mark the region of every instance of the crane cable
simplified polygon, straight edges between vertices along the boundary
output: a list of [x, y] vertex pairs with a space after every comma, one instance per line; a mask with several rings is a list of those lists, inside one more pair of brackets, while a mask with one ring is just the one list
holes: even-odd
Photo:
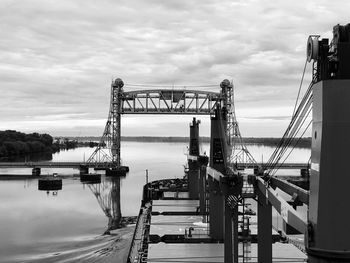
[[[278, 162], [283, 156], [287, 150], [293, 142], [296, 136], [295, 137], [293, 133], [293, 137], [287, 141], [286, 145], [281, 152], [275, 165], [277, 165]], [[295, 135], [299, 133], [300, 130], [304, 124], [307, 118], [307, 117], [310, 113], [312, 109], [312, 107], [309, 107], [308, 111], [305, 118], [303, 119], [302, 120], [300, 125], [296, 126], [297, 128], [295, 134]], [[291, 151], [292, 151], [299, 142], [301, 139], [301, 138], [305, 133], [307, 129], [310, 125], [312, 121], [312, 119], [307, 126], [306, 130], [305, 128], [301, 136], [296, 142], [293, 147]], [[284, 163], [286, 159], [284, 159], [283, 163]], [[287, 157], [289, 156], [291, 152], [290, 152]], [[282, 166], [280, 165], [278, 169]]]
[[[293, 111], [293, 114], [290, 123], [287, 128], [283, 136], [279, 142], [276, 148], [270, 157], [267, 163], [264, 168], [269, 170], [269, 174], [272, 172], [281, 158], [295, 138], [310, 112], [312, 101], [312, 87], [315, 81], [315, 78], [313, 78], [298, 107], [296, 107], [298, 102], [305, 74], [307, 61], [306, 60], [304, 67], [302, 76], [296, 101]], [[293, 148], [294, 148], [301, 138], [299, 138]], [[303, 134], [306, 132], [304, 130]]]
[[278, 170], [279, 169], [280, 169], [285, 162], [293, 151], [297, 144], [298, 144], [302, 137], [308, 129], [311, 124], [312, 124], [312, 120], [310, 120], [310, 121], [306, 127], [301, 135], [293, 146], [292, 148], [284, 159], [279, 165], [273, 172], [272, 175], [276, 175], [275, 174]]
[[300, 115], [296, 121], [294, 126], [292, 127], [290, 132], [285, 140], [284, 144], [280, 149], [272, 164], [271, 164], [273, 168], [275, 167], [286, 151], [290, 145], [296, 137], [302, 126], [309, 115], [311, 111], [312, 107], [312, 95], [311, 95], [308, 100]]
[[[287, 142], [289, 138], [291, 133], [290, 131], [293, 127], [298, 119], [302, 116], [298, 116], [301, 110], [307, 103], [304, 102], [307, 101], [303, 99], [303, 100], [299, 106], [297, 111], [295, 115], [292, 116], [292, 119], [288, 127], [275, 150], [274, 151], [267, 163], [266, 167], [272, 166], [272, 165], [276, 159], [277, 161], [280, 152], [286, 144], [286, 140]], [[303, 97], [306, 98], [308, 94]]]
[[273, 154], [270, 158], [267, 167], [268, 168], [273, 170], [286, 151], [287, 149], [296, 137], [296, 136], [300, 130], [306, 119], [311, 111], [312, 96], [310, 93], [310, 95], [305, 103], [303, 103], [302, 107], [298, 108], [296, 116], [292, 121], [286, 132], [280, 142], [278, 146]]
[[305, 74], [307, 63], [308, 62], [306, 58], [305, 62], [302, 76], [301, 81], [299, 87], [298, 93], [295, 103], [292, 116], [294, 115], [297, 105], [297, 103], [299, 99], [300, 94], [303, 82]]
[[311, 89], [312, 83], [311, 83], [302, 100], [296, 112], [292, 115], [292, 119], [287, 129], [284, 134], [284, 135], [280, 141], [278, 146], [273, 154], [270, 159], [271, 162], [277, 153], [280, 147], [282, 147], [282, 146], [287, 135], [289, 134], [290, 130], [293, 126], [296, 120], [300, 117], [299, 114], [302, 109], [309, 100], [310, 99], [308, 99], [311, 93]]

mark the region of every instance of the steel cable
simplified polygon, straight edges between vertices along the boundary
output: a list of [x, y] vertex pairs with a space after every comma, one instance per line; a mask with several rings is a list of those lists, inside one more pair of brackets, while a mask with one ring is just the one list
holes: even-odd
[[[300, 92], [306, 68], [304, 65], [304, 68], [301, 83], [300, 85], [296, 102], [291, 120], [283, 136], [279, 142], [276, 148], [270, 157], [267, 163], [264, 168], [269, 170], [268, 174], [270, 174], [275, 168], [282, 157], [285, 153], [287, 149], [293, 141], [300, 130], [299, 126], [303, 124], [308, 116], [312, 107], [312, 87], [315, 81], [315, 79], [312, 80], [299, 105], [297, 109], [296, 108], [297, 102], [299, 99]], [[299, 142], [300, 138], [296, 141]], [[306, 111], [308, 113], [305, 115]], [[306, 132], [304, 130], [303, 134]]]
[[296, 137], [302, 126], [304, 124], [310, 113], [312, 108], [312, 97], [311, 95], [307, 103], [303, 109], [301, 113], [294, 126], [292, 127], [291, 131], [286, 138], [283, 146], [272, 164], [272, 168], [274, 169], [274, 168], [280, 160], [286, 151], [287, 149]]

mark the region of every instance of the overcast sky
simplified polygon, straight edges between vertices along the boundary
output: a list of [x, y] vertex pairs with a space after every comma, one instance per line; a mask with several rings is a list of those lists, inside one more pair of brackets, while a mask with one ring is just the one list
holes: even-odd
[[[234, 80], [236, 111], [243, 136], [281, 136], [287, 126], [294, 104], [305, 61], [305, 49], [308, 35], [315, 34], [331, 38], [332, 27], [337, 23], [344, 24], [349, 22], [350, 1], [332, 1], [314, 0], [310, 1], [212, 0], [149, 0], [145, 1], [91, 0], [28, 0], [18, 1], [0, 0], [0, 85], [1, 89], [0, 104], [0, 130], [13, 129], [28, 132], [45, 132], [55, 135], [101, 135], [108, 115], [110, 85], [112, 78], [119, 77], [126, 83], [181, 85], [199, 85], [218, 84], [212, 91], [219, 91], [219, 84], [225, 78]], [[122, 135], [147, 135], [186, 136], [189, 132], [188, 127], [191, 117], [125, 115], [122, 120]], [[201, 135], [209, 135], [209, 118], [201, 117]], [[305, 85], [310, 82], [310, 72], [306, 72]]]

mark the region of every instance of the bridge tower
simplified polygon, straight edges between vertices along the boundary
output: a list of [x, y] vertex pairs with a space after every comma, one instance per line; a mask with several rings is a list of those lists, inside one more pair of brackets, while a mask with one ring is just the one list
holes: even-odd
[[[87, 162], [91, 162], [96, 163], [103, 165], [108, 163], [108, 167], [100, 167], [103, 168], [109, 168], [113, 170], [118, 170], [121, 166], [121, 125], [122, 103], [123, 88], [124, 84], [119, 77], [112, 82], [111, 87], [111, 97], [109, 113], [108, 118], [103, 134], [97, 147], [89, 158]], [[107, 149], [107, 152], [104, 150]]]
[[328, 45], [328, 39], [320, 39], [314, 36], [309, 37], [308, 44], [308, 61], [314, 60], [314, 79], [316, 83], [313, 87], [313, 117], [310, 192], [308, 226], [306, 245], [310, 263], [350, 262], [350, 213], [348, 201], [348, 195], [350, 183], [349, 171], [350, 125], [350, 23], [345, 26], [338, 25], [333, 28], [333, 41]]
[[246, 147], [243, 141], [239, 128], [238, 122], [236, 116], [234, 104], [234, 93], [233, 84], [229, 80], [225, 79], [220, 83], [222, 100], [222, 109], [221, 109], [226, 116], [222, 124], [226, 129], [226, 133], [225, 135], [227, 143], [227, 165], [234, 169], [236, 168], [235, 164], [239, 162], [242, 163], [257, 163]]

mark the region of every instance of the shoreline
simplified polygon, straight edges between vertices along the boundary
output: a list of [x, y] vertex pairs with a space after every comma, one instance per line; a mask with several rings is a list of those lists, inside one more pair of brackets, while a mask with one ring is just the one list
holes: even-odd
[[[122, 142], [148, 142], [171, 143], [189, 143], [189, 137], [168, 136], [164, 137], [158, 136], [122, 136], [121, 139]], [[280, 143], [281, 138], [275, 137], [244, 137], [242, 139], [245, 145], [261, 145], [266, 146], [275, 147]], [[91, 136], [84, 136], [80, 137], [67, 137], [68, 139], [75, 140], [79, 142], [99, 141], [101, 137]], [[295, 147], [298, 148], [311, 148], [311, 137], [305, 137], [300, 139], [298, 143]], [[210, 143], [210, 137], [203, 136], [199, 138], [200, 143]], [[295, 138], [290, 145], [294, 145], [297, 141]]]

